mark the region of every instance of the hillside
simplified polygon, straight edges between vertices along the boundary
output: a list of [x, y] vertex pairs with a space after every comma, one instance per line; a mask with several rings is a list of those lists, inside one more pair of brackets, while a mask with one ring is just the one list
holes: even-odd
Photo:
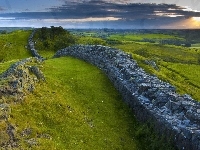
[[[8, 102], [12, 110], [10, 114], [9, 122], [15, 127], [15, 135], [18, 140], [18, 148], [25, 148], [30, 147], [34, 149], [109, 149], [174, 149], [169, 145], [164, 143], [162, 139], [155, 134], [151, 128], [146, 125], [137, 122], [128, 107], [122, 102], [122, 98], [104, 74], [97, 68], [85, 62], [69, 57], [65, 58], [47, 59], [40, 67], [45, 76], [45, 82], [41, 82], [37, 84], [35, 90], [31, 93], [27, 93], [24, 101], [21, 103]], [[198, 84], [199, 80], [197, 76], [199, 71], [199, 67], [197, 63], [195, 55], [190, 50], [187, 54], [191, 54], [191, 57], [181, 60], [184, 57], [179, 57], [178, 61], [186, 61], [191, 60], [196, 71], [196, 75], [191, 72], [190, 67], [186, 67], [190, 74], [182, 71], [181, 67], [175, 64], [181, 65], [184, 67], [188, 65], [187, 63], [180, 64], [177, 62], [170, 61], [166, 63], [159, 60], [159, 68], [164, 65], [167, 73], [170, 71], [180, 75], [180, 80], [174, 79], [175, 83], [180, 83], [183, 77], [187, 78], [191, 82], [191, 86], [197, 87], [189, 93], [197, 89], [196, 94], [198, 97]], [[23, 38], [18, 38], [20, 42], [15, 41], [19, 51], [16, 52], [21, 55], [12, 55], [5, 57], [1, 65], [0, 71], [2, 72], [11, 64], [22, 58], [30, 57], [30, 53], [25, 49], [30, 31], [17, 31], [6, 35], [9, 39], [14, 41], [16, 35]], [[144, 51], [150, 53], [148, 56], [139, 51], [128, 51], [133, 45], [116, 45], [120, 48], [126, 51], [131, 52], [141, 65], [149, 71], [158, 74], [160, 73], [144, 63], [143, 60], [147, 59], [154, 60], [151, 53], [148, 50]], [[97, 42], [97, 44], [105, 43], [105, 41], [99, 39], [95, 41], [91, 38], [85, 37], [78, 38], [77, 43], [86, 42]], [[0, 141], [1, 145], [9, 140], [6, 136], [5, 125], [1, 120], [1, 135], [5, 135]], [[158, 53], [153, 45], [148, 45], [157, 52], [153, 52], [158, 58], [162, 57], [171, 59], [170, 55]], [[43, 54], [50, 57], [55, 50], [41, 50]], [[166, 80], [170, 76], [163, 76], [163, 70], [160, 75]], [[9, 51], [15, 51], [11, 45]], [[174, 71], [176, 67], [180, 70]], [[26, 41], [22, 45], [22, 41]], [[134, 46], [138, 46], [135, 42]], [[185, 85], [181, 85], [180, 89]], [[3, 52], [7, 51], [5, 48]]]
[[[120, 49], [132, 55], [135, 60], [137, 60], [137, 63], [149, 73], [157, 76], [161, 79], [170, 83], [175, 86], [179, 93], [184, 94], [186, 93], [192, 96], [196, 100], [200, 101], [200, 88], [199, 86], [200, 80], [199, 76], [200, 72], [199, 61], [200, 63], [200, 48], [198, 45], [199, 41], [197, 37], [200, 30], [136, 30], [106, 30], [108, 31], [100, 30], [83, 30], [77, 31], [71, 30], [76, 35], [83, 35], [83, 38], [87, 39], [92, 38], [100, 38], [105, 41], [97, 44], [107, 45], [116, 48]], [[184, 41], [193, 41], [192, 47], [186, 47]]]
[[0, 34], [0, 62], [4, 62], [15, 59], [20, 59], [30, 57], [31, 55], [28, 49], [27, 48], [27, 40], [29, 37], [32, 31], [30, 30], [25, 31], [19, 30], [6, 34]]

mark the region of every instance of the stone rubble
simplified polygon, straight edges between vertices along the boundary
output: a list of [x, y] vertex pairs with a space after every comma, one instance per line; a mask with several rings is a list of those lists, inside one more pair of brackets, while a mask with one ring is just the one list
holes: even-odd
[[23, 99], [24, 92], [29, 91], [31, 92], [34, 88], [34, 84], [40, 80], [45, 80], [45, 78], [43, 74], [37, 66], [34, 65], [42, 63], [41, 62], [41, 60], [35, 57], [31, 57], [33, 58], [27, 58], [15, 63], [16, 64], [11, 65], [9, 69], [7, 69], [4, 73], [0, 74], [0, 78], [2, 82], [4, 80], [6, 84], [1, 86], [0, 89], [0, 98], [2, 98], [4, 96], [13, 96], [15, 99], [20, 100], [18, 99]]
[[16, 138], [16, 134], [15, 127], [10, 123], [9, 122], [10, 114], [11, 110], [10, 105], [11, 102], [17, 103], [21, 102], [24, 98], [27, 92], [32, 92], [34, 89], [34, 85], [41, 80], [45, 81], [45, 78], [43, 74], [37, 66], [41, 63], [41, 59], [37, 58], [38, 57], [34, 57], [32, 58], [27, 58], [15, 63], [15, 64], [11, 65], [4, 73], [0, 74], [0, 123], [5, 125], [7, 128], [6, 132], [7, 136], [5, 134], [5, 139], [0, 142], [0, 147], [7, 149], [10, 149], [18, 147], [18, 139]]
[[146, 64], [151, 66], [152, 67], [156, 70], [159, 71], [159, 67], [157, 65], [155, 61], [151, 60], [145, 60], [145, 62]]
[[172, 140], [178, 149], [193, 150], [200, 150], [200, 103], [194, 100], [188, 95], [182, 95], [178, 94], [173, 86], [168, 83], [162, 81], [155, 76], [147, 74], [142, 68], [140, 68], [130, 55], [126, 53], [116, 49], [104, 46], [98, 45], [76, 45], [74, 46], [68, 47], [58, 51], [53, 58], [56, 58], [64, 56], [72, 56], [77, 58], [82, 59], [95, 65], [99, 68], [104, 71], [109, 78], [122, 95], [124, 100], [130, 107], [133, 111], [138, 120], [153, 123], [155, 128], [161, 135], [165, 135], [166, 139], [172, 138]]

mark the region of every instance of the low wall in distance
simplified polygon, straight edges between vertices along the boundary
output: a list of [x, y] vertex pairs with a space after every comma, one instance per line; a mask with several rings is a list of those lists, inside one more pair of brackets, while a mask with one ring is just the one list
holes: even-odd
[[44, 60], [44, 58], [40, 55], [39, 54], [35, 48], [35, 43], [33, 39], [33, 38], [35, 34], [36, 30], [35, 28], [29, 37], [28, 42], [28, 47], [33, 57], [36, 57], [42, 60]]
[[122, 95], [124, 100], [130, 107], [134, 112], [135, 115], [138, 120], [146, 122], [152, 122], [154, 125], [156, 130], [167, 138], [171, 137], [175, 144], [179, 149], [196, 150], [200, 150], [200, 103], [194, 100], [187, 94], [183, 95], [177, 94], [175, 88], [171, 85], [158, 79], [156, 76], [149, 75], [141, 68], [137, 64], [132, 58], [131, 56], [119, 50], [112, 48], [104, 46], [98, 45], [75, 45], [58, 51], [54, 56], [54, 58], [65, 56], [72, 56], [77, 58], [82, 59], [95, 65], [99, 68], [104, 71], [109, 78], [117, 89]]

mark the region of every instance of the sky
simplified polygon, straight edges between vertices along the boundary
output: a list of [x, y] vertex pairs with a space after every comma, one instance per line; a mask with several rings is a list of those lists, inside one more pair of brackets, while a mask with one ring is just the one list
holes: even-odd
[[130, 29], [192, 29], [196, 28], [200, 29], [200, 0], [0, 0], [0, 27], [37, 27], [62, 26], [65, 28], [107, 28]]

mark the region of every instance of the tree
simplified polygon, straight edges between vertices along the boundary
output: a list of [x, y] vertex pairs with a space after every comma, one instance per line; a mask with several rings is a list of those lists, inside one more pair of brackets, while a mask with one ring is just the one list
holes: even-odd
[[200, 66], [200, 54], [198, 54], [198, 56], [197, 61]]
[[7, 34], [7, 31], [5, 30], [1, 30], [3, 31], [0, 31], [1, 34]]
[[40, 31], [41, 31], [41, 37], [44, 41], [45, 40], [48, 38], [48, 28], [46, 27], [42, 27]]
[[50, 28], [44, 27], [43, 27], [36, 32], [37, 37], [35, 37], [36, 42], [37, 40], [36, 47], [39, 50], [52, 50], [56, 51], [60, 49], [64, 48], [70, 45], [75, 44], [76, 40], [76, 39], [72, 34], [71, 36], [70, 32], [62, 28], [61, 26], [57, 27], [51, 26]]

